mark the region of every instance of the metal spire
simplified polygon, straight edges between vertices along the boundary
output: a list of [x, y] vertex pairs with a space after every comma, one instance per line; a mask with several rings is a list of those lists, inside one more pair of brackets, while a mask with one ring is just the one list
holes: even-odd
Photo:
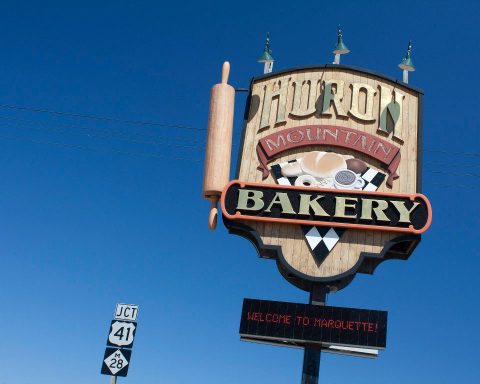
[[402, 62], [398, 65], [403, 71], [403, 82], [408, 83], [408, 72], [412, 72], [415, 71], [415, 66], [414, 68], [413, 62], [411, 58], [412, 42], [413, 41], [409, 40], [406, 56], [403, 58]]
[[267, 33], [264, 50], [261, 56], [257, 61], [257, 62], [264, 63], [264, 74], [266, 74], [272, 72], [274, 60], [272, 56], [272, 52], [270, 48], [270, 42], [269, 33]]
[[350, 51], [343, 41], [342, 31], [340, 25], [338, 25], [338, 30], [337, 43], [335, 48], [333, 52], [335, 56], [334, 64], [340, 64], [340, 55], [349, 53]]

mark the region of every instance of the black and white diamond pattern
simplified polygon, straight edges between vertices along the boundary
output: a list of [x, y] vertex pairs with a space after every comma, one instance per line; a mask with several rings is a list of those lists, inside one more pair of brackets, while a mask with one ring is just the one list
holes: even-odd
[[[338, 242], [345, 231], [343, 228], [336, 228], [321, 226], [301, 226], [306, 240], [309, 247], [316, 260], [321, 263]], [[371, 168], [368, 168], [361, 176], [365, 182], [365, 186], [361, 189], [368, 191], [376, 191], [385, 179], [386, 175]], [[290, 161], [271, 166], [272, 173], [278, 184], [283, 185], [295, 185], [296, 177], [284, 177], [281, 172], [281, 170], [286, 164], [295, 162], [298, 160], [290, 160]]]
[[320, 262], [324, 260], [324, 259], [337, 243], [342, 235], [346, 230], [342, 228], [332, 228], [320, 226], [301, 226], [310, 249], [314, 255], [316, 259]]
[[362, 189], [366, 191], [376, 191], [383, 182], [386, 176], [386, 175], [371, 168], [368, 168], [361, 176], [364, 180], [365, 181], [365, 185]]

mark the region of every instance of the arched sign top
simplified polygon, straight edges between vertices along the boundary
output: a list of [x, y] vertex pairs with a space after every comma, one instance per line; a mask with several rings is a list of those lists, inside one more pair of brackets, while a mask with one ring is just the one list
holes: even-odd
[[316, 70], [330, 69], [337, 70], [344, 70], [351, 71], [356, 73], [379, 78], [381, 80], [390, 82], [402, 87], [418, 93], [423, 95], [424, 91], [420, 88], [411, 85], [404, 82], [400, 80], [374, 71], [359, 67], [338, 64], [325, 64], [321, 65], [317, 65], [298, 67], [290, 68], [282, 70], [269, 73], [264, 75], [256, 76], [252, 78], [252, 82], [285, 75], [291, 73], [297, 73], [301, 71], [305, 71], [310, 72]]

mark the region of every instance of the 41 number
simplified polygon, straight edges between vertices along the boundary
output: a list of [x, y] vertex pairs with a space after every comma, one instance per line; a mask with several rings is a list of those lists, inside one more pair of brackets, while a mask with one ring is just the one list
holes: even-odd
[[[123, 340], [124, 334], [125, 333], [124, 331], [125, 327], [120, 327], [114, 334], [114, 336], [116, 336], [120, 339], [118, 340]], [[127, 331], [125, 336], [126, 340], [129, 340], [131, 330], [128, 326]]]

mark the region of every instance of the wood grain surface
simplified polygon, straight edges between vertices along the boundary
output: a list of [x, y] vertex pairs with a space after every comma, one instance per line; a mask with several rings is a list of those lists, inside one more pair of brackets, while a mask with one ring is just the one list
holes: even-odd
[[[319, 69], [291, 72], [257, 80], [253, 83], [251, 103], [247, 120], [239, 170], [238, 179], [244, 181], [277, 184], [272, 176], [262, 181], [262, 173], [257, 169], [258, 163], [256, 148], [259, 139], [277, 131], [302, 125], [320, 124], [342, 126], [375, 135], [401, 148], [401, 161], [397, 173], [401, 176], [393, 182], [393, 188], [387, 188], [385, 181], [377, 191], [414, 194], [417, 190], [417, 171], [418, 123], [419, 93], [408, 88], [373, 75], [369, 75], [342, 68], [319, 68]], [[339, 275], [351, 269], [359, 259], [361, 252], [380, 252], [387, 241], [399, 235], [393, 232], [370, 231], [349, 229], [344, 234], [325, 260], [320, 263], [313, 258], [299, 225], [252, 222], [244, 223], [257, 230], [264, 244], [281, 246], [286, 262], [297, 271], [312, 277], [330, 277]], [[400, 119], [402, 119], [402, 141], [378, 131], [380, 111], [380, 85], [396, 91], [404, 95]], [[373, 102], [373, 114], [374, 120], [362, 121], [348, 112], [351, 108], [353, 83], [362, 83], [367, 84], [376, 91]], [[279, 105], [279, 96], [273, 99], [270, 110], [270, 128], [260, 129], [265, 90], [273, 85], [273, 91], [277, 90], [279, 81], [289, 81], [286, 104], [285, 122], [275, 124], [275, 115]], [[386, 173], [379, 162], [361, 153], [347, 149], [317, 145], [289, 150], [271, 162], [269, 166], [301, 157], [303, 153], [313, 150], [322, 150], [351, 155], [364, 161], [373, 169]], [[342, 105], [347, 117], [337, 116], [333, 107], [330, 115], [321, 114], [324, 81], [344, 80], [344, 94]], [[303, 92], [300, 102], [295, 108], [306, 111], [310, 109], [308, 104], [311, 99], [308, 90], [316, 92], [317, 111], [306, 116], [294, 116], [289, 113], [292, 109], [295, 90], [295, 81], [297, 86], [301, 84]], [[366, 92], [361, 90], [356, 101], [360, 115], [366, 113]], [[313, 87], [309, 86], [308, 79], [322, 79]]]

